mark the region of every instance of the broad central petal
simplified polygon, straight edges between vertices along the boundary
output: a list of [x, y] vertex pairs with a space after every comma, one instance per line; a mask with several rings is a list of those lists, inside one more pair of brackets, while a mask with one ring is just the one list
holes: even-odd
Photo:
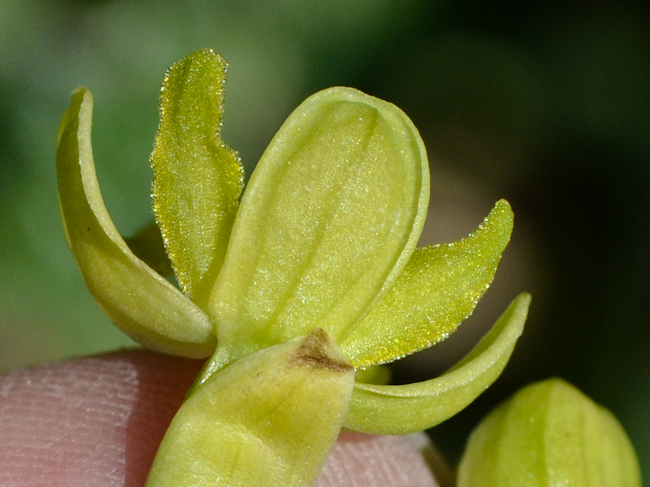
[[348, 88], [332, 88], [310, 97], [290, 116], [273, 140], [260, 161], [245, 192], [232, 234], [224, 264], [210, 300], [210, 311], [216, 321], [219, 343], [232, 359], [309, 332], [317, 326], [338, 339], [390, 288], [409, 258], [419, 237], [428, 205], [429, 177], [425, 149], [417, 131], [406, 115], [393, 105]]

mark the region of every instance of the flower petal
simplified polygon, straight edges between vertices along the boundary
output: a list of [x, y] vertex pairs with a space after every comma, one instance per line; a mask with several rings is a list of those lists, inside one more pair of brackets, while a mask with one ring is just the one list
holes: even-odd
[[405, 434], [430, 428], [451, 417], [466, 407], [498, 377], [508, 361], [518, 338], [522, 333], [530, 301], [530, 294], [523, 293], [513, 302], [492, 329], [465, 359], [441, 377], [418, 383], [397, 386], [383, 385], [355, 384], [350, 406], [344, 422], [346, 428], [373, 434]]
[[267, 348], [238, 361], [214, 376], [189, 397], [174, 418], [161, 444], [146, 483], [147, 487], [219, 486], [242, 487], [254, 486], [283, 487], [314, 485], [325, 461], [338, 436], [354, 382], [354, 370], [332, 339], [319, 328], [313, 334]]
[[92, 95], [87, 89], [79, 88], [73, 94], [71, 105], [64, 116], [58, 133], [57, 168], [60, 209], [67, 240], [90, 291], [113, 322], [132, 338], [147, 347], [164, 352], [191, 357], [206, 357], [214, 350], [216, 343], [211, 322], [205, 314], [167, 281], [139, 260], [129, 249], [112, 222], [103, 202], [96, 177], [91, 145]]
[[195, 52], [176, 63], [167, 72], [160, 94], [160, 122], [151, 159], [154, 172], [153, 193], [154, 211], [180, 286], [201, 308], [207, 308], [208, 297], [222, 265], [243, 184], [243, 168], [236, 152], [225, 146], [220, 136], [223, 109], [224, 87], [227, 65], [220, 55], [207, 49]]
[[418, 240], [428, 205], [429, 179], [425, 149], [417, 131], [406, 115], [395, 106], [352, 89], [337, 87], [320, 92], [307, 99], [288, 119], [276, 135], [258, 165], [246, 189], [233, 231], [226, 258], [210, 302], [210, 310], [216, 320], [220, 345], [230, 356], [226, 361], [321, 327], [338, 340], [393, 283], [406, 263]]
[[502, 254], [508, 244], [512, 230], [514, 217], [509, 204], [504, 200], [500, 200], [479, 228], [468, 237], [457, 242], [417, 249], [393, 287], [341, 344], [341, 348], [356, 368], [389, 362], [426, 348], [445, 339], [454, 332], [460, 323], [468, 317], [492, 281]]

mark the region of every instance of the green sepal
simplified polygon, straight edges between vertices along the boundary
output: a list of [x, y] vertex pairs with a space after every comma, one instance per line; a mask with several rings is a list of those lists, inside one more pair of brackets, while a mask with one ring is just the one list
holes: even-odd
[[501, 256], [509, 241], [513, 226], [514, 215], [507, 201], [501, 199], [474, 233], [458, 242], [443, 244], [417, 249], [392, 288], [383, 298], [341, 343], [340, 347], [356, 368], [393, 361], [436, 344], [451, 335], [472, 312], [494, 278]]
[[542, 487], [568, 486], [577, 487], [638, 487], [642, 486], [639, 464], [632, 445], [621, 425], [611, 413], [591, 400], [574, 387], [560, 379], [550, 379], [524, 388], [489, 414], [472, 433], [459, 467], [458, 487], [517, 487], [521, 486]]
[[246, 189], [232, 234], [226, 259], [210, 300], [210, 311], [218, 324], [218, 337], [224, 353], [216, 367], [261, 348], [307, 333], [316, 326], [322, 328], [338, 340], [390, 288], [408, 260], [418, 240], [428, 207], [429, 187], [428, 163], [424, 146], [415, 127], [405, 114], [393, 105], [350, 88], [337, 87], [322, 91], [309, 98], [293, 112], [271, 142], [256, 168]]
[[226, 146], [220, 136], [227, 64], [220, 55], [208, 48], [193, 53], [172, 65], [165, 77], [160, 93], [160, 122], [150, 160], [155, 175], [152, 187], [154, 211], [164, 239], [179, 285], [191, 299], [205, 309], [211, 291], [222, 264], [243, 186], [243, 168], [236, 152]]
[[133, 254], [113, 224], [103, 202], [96, 176], [92, 152], [91, 135], [93, 99], [89, 90], [79, 87], [73, 94], [71, 104], [62, 119], [57, 138], [57, 169], [60, 210], [68, 243], [90, 291], [111, 320], [134, 340], [149, 348], [166, 353], [198, 358], [209, 356], [217, 344], [209, 317], [186, 298], [182, 293]]
[[188, 398], [174, 418], [161, 444], [147, 480], [146, 487], [226, 486], [231, 487], [265, 486], [272, 487], [313, 486], [338, 436], [354, 383], [354, 370], [331, 337], [317, 328], [308, 337], [301, 337], [261, 350], [238, 361], [214, 375]]
[[434, 426], [456, 414], [468, 405], [494, 382], [505, 366], [523, 329], [530, 301], [530, 295], [525, 293], [516, 298], [490, 331], [461, 363], [441, 377], [422, 382], [405, 385], [385, 385], [355, 384], [348, 412], [343, 425], [348, 429], [374, 434], [406, 434], [423, 430]]

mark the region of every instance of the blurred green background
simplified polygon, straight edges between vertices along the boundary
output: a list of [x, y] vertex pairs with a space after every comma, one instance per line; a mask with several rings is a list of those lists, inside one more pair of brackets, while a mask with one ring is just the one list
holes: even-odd
[[532, 291], [534, 299], [528, 326], [503, 377], [471, 407], [430, 433], [454, 462], [471, 428], [491, 406], [527, 382], [559, 374], [618, 415], [636, 447], [647, 477], [650, 473], [650, 319], [648, 312], [650, 277], [650, 8], [640, 1], [499, 2], [402, 0], [264, 1], [88, 1], [0, 0], [0, 371], [132, 345], [103, 315], [91, 298], [66, 247], [59, 220], [54, 171], [55, 134], [73, 87], [83, 84], [95, 94], [94, 143], [98, 175], [107, 205], [120, 231], [127, 236], [150, 219], [148, 158], [157, 124], [157, 95], [164, 72], [170, 64], [198, 48], [213, 47], [230, 62], [224, 137], [239, 152], [249, 172], [283, 119], [309, 94], [332, 85], [350, 85], [395, 103], [411, 116], [427, 144], [432, 166], [432, 205], [423, 244], [459, 239], [475, 228], [497, 199], [506, 197], [518, 215], [512, 241], [494, 285], [473, 317], [447, 342], [394, 367], [397, 381], [431, 378], [464, 354], [520, 290]]

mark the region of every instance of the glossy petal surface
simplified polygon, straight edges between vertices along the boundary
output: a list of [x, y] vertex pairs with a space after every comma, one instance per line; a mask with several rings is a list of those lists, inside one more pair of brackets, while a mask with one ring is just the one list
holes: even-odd
[[232, 234], [226, 259], [211, 299], [210, 310], [217, 322], [217, 333], [227, 361], [320, 327], [338, 340], [394, 282], [411, 254], [420, 234], [428, 203], [429, 186], [428, 165], [422, 141], [408, 117], [395, 106], [349, 88], [332, 88], [310, 97], [291, 115], [276, 135], [260, 161], [246, 189]]
[[133, 339], [154, 350], [191, 357], [206, 357], [214, 350], [216, 343], [210, 319], [179, 291], [135, 256], [119, 234], [110, 218], [103, 202], [96, 177], [91, 145], [92, 95], [88, 90], [81, 88], [74, 93], [70, 107], [64, 116], [58, 133], [57, 166], [59, 200], [63, 223], [69, 245], [90, 291], [113, 322]]
[[639, 487], [641, 483], [638, 461], [629, 439], [620, 424], [610, 412], [596, 404], [574, 387], [559, 379], [550, 379], [526, 387], [487, 416], [472, 434], [459, 468], [459, 487], [518, 487], [522, 485], [537, 487], [571, 486], [576, 487]]
[[153, 186], [154, 211], [180, 286], [200, 307], [207, 307], [207, 300], [222, 264], [243, 185], [243, 169], [236, 153], [225, 145], [220, 136], [226, 71], [227, 65], [221, 56], [211, 50], [199, 50], [171, 66], [164, 80], [160, 97], [160, 123], [151, 160], [155, 176]]
[[502, 254], [509, 242], [514, 217], [509, 205], [505, 200], [500, 200], [475, 233], [458, 242], [417, 249], [393, 287], [341, 344], [341, 348], [355, 367], [366, 367], [370, 365], [389, 362], [426, 348], [447, 338], [470, 314], [492, 281]]
[[355, 384], [349, 409], [343, 426], [350, 429], [375, 434], [405, 434], [430, 428], [449, 418], [463, 409], [494, 382], [505, 366], [523, 329], [531, 297], [527, 294], [522, 294], [513, 302], [491, 330], [466, 358], [453, 369], [442, 376], [425, 382], [397, 386], [385, 385]]
[[222, 486], [237, 487], [261, 486], [276, 487], [313, 486], [330, 451], [337, 438], [350, 396], [354, 379], [354, 370], [332, 339], [319, 328], [310, 335], [270, 347], [242, 359], [212, 377], [185, 402], [175, 417], [159, 449], [147, 482], [146, 487]]

